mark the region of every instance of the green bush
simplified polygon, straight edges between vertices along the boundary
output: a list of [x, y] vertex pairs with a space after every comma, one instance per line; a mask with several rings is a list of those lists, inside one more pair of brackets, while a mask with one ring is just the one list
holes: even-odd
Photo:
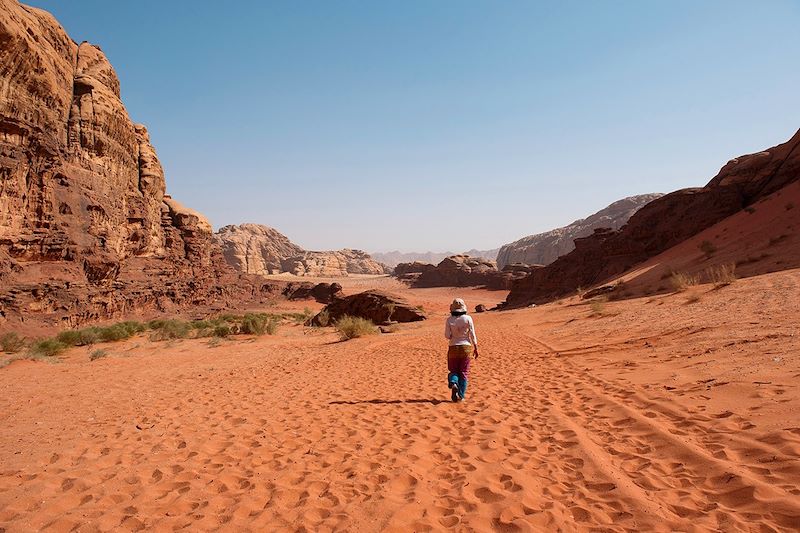
[[53, 357], [65, 351], [69, 346], [55, 339], [43, 339], [34, 342], [30, 348], [30, 354], [35, 357]]
[[90, 357], [90, 361], [94, 361], [105, 357], [109, 354], [108, 350], [104, 349], [98, 349], [91, 352]]
[[276, 333], [280, 319], [278, 316], [262, 313], [249, 313], [243, 316], [239, 332], [244, 334], [259, 335], [267, 334], [272, 335]]
[[221, 323], [217, 325], [212, 329], [212, 336], [214, 337], [223, 338], [229, 336], [232, 332], [230, 325], [225, 323]]
[[[151, 337], [152, 340], [166, 340], [187, 338], [192, 330], [190, 323], [184, 321], [173, 319], [160, 319], [155, 321], [151, 321], [150, 324], [151, 329], [155, 329], [154, 333]], [[152, 327], [154, 322], [156, 322], [156, 327]]]
[[0, 336], [0, 348], [3, 352], [10, 353], [18, 353], [24, 346], [24, 339], [15, 332], [9, 332]]
[[345, 315], [335, 322], [335, 327], [343, 341], [350, 339], [379, 333], [379, 331], [373, 322], [359, 317], [353, 317]]

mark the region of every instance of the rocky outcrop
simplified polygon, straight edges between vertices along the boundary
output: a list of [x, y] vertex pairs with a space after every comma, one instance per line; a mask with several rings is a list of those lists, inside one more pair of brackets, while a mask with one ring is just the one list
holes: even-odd
[[402, 252], [398, 251], [384, 252], [374, 252], [370, 254], [372, 258], [389, 267], [393, 268], [400, 264], [407, 263], [420, 263], [437, 264], [447, 257], [455, 255], [469, 255], [470, 257], [481, 258], [492, 260], [496, 258], [499, 249], [485, 250], [472, 249], [458, 254], [451, 252]]
[[543, 303], [575, 292], [578, 287], [592, 287], [678, 244], [705, 229], [800, 179], [800, 130], [788, 142], [758, 153], [742, 156], [729, 161], [705, 187], [680, 190], [666, 195], [649, 203], [632, 216], [626, 225], [618, 230], [596, 230], [594, 235], [575, 240], [575, 250], [545, 267], [514, 283], [504, 307], [516, 307], [534, 303]]
[[164, 173], [145, 127], [132, 123], [120, 99], [120, 82], [100, 47], [87, 43], [75, 44], [49, 13], [19, 4], [16, 0], [0, 0], [0, 215], [0, 328], [39, 321], [45, 326], [68, 325], [135, 312], [142, 309], [169, 310], [181, 305], [221, 305], [239, 298], [272, 295], [273, 287], [239, 276], [225, 265], [220, 249], [212, 243], [211, 226], [202, 215], [184, 207], [166, 195]]
[[304, 253], [303, 249], [289, 240], [286, 236], [274, 229], [263, 225], [246, 223], [239, 225], [230, 225], [222, 227], [214, 237], [222, 248], [225, 259], [236, 270], [243, 273], [265, 275], [283, 273], [282, 261]]
[[320, 303], [328, 304], [342, 297], [342, 286], [337, 283], [321, 283], [315, 284], [308, 282], [289, 282], [282, 292], [284, 296], [291, 300], [313, 299]]
[[648, 203], [662, 196], [662, 194], [655, 193], [629, 197], [615, 202], [584, 219], [577, 220], [567, 226], [542, 233], [528, 236], [506, 245], [502, 246], [497, 254], [497, 264], [501, 269], [510, 264], [515, 263], [547, 265], [574, 249], [574, 239], [589, 236], [597, 229], [604, 228], [615, 230], [621, 228], [630, 218], [637, 211]]
[[221, 228], [214, 237], [223, 250], [226, 261], [237, 271], [243, 273], [264, 275], [286, 273], [301, 276], [332, 277], [345, 277], [349, 274], [365, 274], [380, 275], [388, 273], [388, 269], [363, 251], [347, 249], [335, 251], [307, 251], [295, 244], [278, 231], [267, 226], [247, 223], [236, 226], [232, 225]]
[[379, 290], [372, 290], [338, 299], [328, 305], [317, 315], [308, 321], [310, 325], [321, 326], [327, 326], [345, 315], [367, 319], [376, 324], [388, 324], [396, 322], [411, 322], [425, 320], [426, 316], [422, 310], [412, 306], [405, 300], [397, 296]]
[[482, 286], [494, 290], [506, 290], [510, 288], [512, 281], [527, 275], [530, 269], [521, 265], [507, 271], [498, 271], [494, 261], [462, 255], [455, 255], [444, 259], [436, 266], [418, 262], [414, 263], [399, 264], [395, 269], [395, 276], [399, 279], [408, 283], [413, 287], [423, 288], [436, 287], [457, 287]]
[[308, 251], [296, 256], [281, 260], [282, 271], [299, 276], [334, 277], [341, 277], [350, 274], [361, 274], [382, 275], [388, 272], [385, 266], [375, 261], [365, 252], [359, 250], [343, 249], [344, 250], [322, 252]]

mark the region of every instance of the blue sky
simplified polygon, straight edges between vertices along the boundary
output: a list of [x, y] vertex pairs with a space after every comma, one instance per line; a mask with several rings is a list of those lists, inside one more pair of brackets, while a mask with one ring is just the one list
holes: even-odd
[[166, 172], [168, 193], [208, 216], [214, 227], [247, 221], [271, 225], [308, 249], [362, 248], [371, 251], [407, 251], [485, 249], [571, 222], [625, 196], [704, 185], [728, 159], [786, 141], [800, 126], [797, 89], [800, 85], [800, 3], [793, 0], [747, 1], [726, 0], [493, 1], [464, 0], [221, 2], [190, 0], [114, 2], [103, 0], [31, 0], [27, 3], [51, 11], [76, 41], [86, 40], [102, 46], [121, 78], [123, 99], [134, 121], [146, 124]]

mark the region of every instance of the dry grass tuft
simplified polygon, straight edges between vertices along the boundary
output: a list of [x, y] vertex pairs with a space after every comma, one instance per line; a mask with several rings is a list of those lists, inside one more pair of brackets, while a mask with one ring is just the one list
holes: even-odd
[[699, 278], [682, 272], [673, 272], [670, 277], [671, 284], [675, 292], [680, 292], [691, 286], [696, 286], [699, 282]]
[[9, 332], [0, 336], [0, 350], [6, 353], [17, 353], [24, 347], [25, 343], [24, 339], [15, 332]]
[[358, 317], [353, 317], [345, 315], [336, 321], [334, 325], [343, 341], [359, 337], [376, 334], [380, 331], [372, 321]]
[[708, 278], [717, 288], [729, 285], [736, 280], [735, 270], [735, 266], [733, 263], [717, 265], [716, 267], [711, 267], [705, 271]]

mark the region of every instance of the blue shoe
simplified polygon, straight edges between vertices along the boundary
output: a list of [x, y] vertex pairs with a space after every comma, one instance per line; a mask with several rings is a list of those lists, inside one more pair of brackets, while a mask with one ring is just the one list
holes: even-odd
[[449, 384], [451, 391], [451, 399], [453, 402], [457, 402], [461, 400], [461, 397], [459, 393], [458, 386], [456, 383], [452, 382]]

